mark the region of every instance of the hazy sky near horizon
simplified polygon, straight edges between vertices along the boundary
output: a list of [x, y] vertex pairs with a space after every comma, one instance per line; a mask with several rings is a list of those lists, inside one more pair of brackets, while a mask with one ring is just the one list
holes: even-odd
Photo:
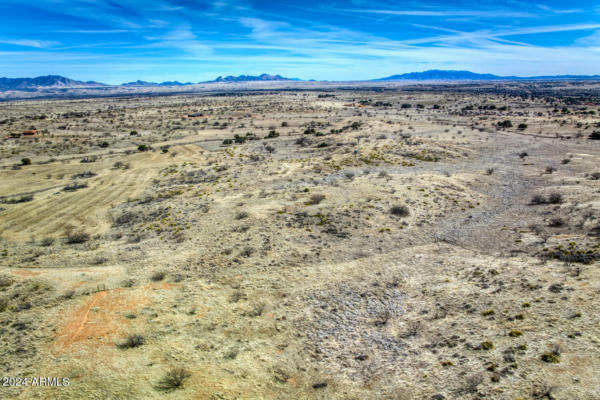
[[504, 75], [600, 74], [600, 2], [587, 0], [530, 2], [517, 0], [405, 1], [270, 1], [224, 0], [220, 1], [130, 0], [42, 0], [33, 1], [0, 0], [0, 76], [23, 77], [56, 74], [80, 80], [93, 80], [115, 84], [139, 79], [151, 81], [173, 80], [198, 82], [213, 79], [220, 75], [259, 74], [265, 72], [304, 79], [343, 80], [373, 79], [401, 73], [431, 69], [460, 69]]

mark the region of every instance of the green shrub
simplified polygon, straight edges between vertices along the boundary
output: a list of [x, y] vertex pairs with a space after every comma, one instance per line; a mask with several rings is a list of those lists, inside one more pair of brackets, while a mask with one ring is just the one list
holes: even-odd
[[552, 352], [550, 352], [543, 354], [541, 357], [542, 361], [546, 362], [547, 363], [558, 363], [560, 362], [560, 358], [559, 355]]
[[494, 346], [492, 342], [490, 341], [484, 341], [483, 343], [482, 341], [481, 348], [484, 350], [490, 350], [494, 349]]
[[279, 133], [274, 130], [273, 131], [272, 129], [266, 137], [267, 139], [272, 138], [274, 138], [279, 137]]

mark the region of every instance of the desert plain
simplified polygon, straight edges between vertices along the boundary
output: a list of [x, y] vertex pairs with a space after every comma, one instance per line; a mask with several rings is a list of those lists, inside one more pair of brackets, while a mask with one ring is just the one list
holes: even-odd
[[600, 399], [600, 97], [597, 84], [553, 83], [280, 89], [146, 96], [0, 102], [0, 363], [4, 376], [69, 378], [68, 387], [10, 386], [0, 387], [0, 398], [49, 399]]

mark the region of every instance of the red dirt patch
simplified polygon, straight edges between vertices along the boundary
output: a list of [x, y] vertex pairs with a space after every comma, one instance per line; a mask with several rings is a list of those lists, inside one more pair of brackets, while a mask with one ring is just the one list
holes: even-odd
[[13, 270], [12, 273], [16, 275], [23, 276], [37, 276], [41, 274], [42, 273], [38, 271], [22, 270]]
[[56, 356], [60, 355], [76, 344], [81, 344], [94, 346], [114, 344], [113, 337], [124, 334], [132, 326], [132, 321], [122, 316], [122, 314], [131, 312], [149, 304], [150, 300], [142, 294], [121, 289], [98, 292], [82, 306], [66, 316], [57, 331], [55, 340], [52, 347], [52, 351]]
[[178, 287], [181, 285], [166, 282], [163, 282], [159, 283], [149, 283], [143, 287], [145, 288], [143, 289], [160, 290], [166, 290], [170, 289], [174, 287]]

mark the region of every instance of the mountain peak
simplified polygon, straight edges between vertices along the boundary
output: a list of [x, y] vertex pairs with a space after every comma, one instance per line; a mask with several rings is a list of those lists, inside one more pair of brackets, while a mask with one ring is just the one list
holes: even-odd
[[220, 76], [212, 82], [239, 82], [262, 81], [287, 81], [294, 80], [289, 78], [283, 77], [279, 75], [272, 75], [264, 73], [263, 74], [256, 76], [249, 75], [229, 76], [224, 77]]
[[375, 79], [379, 81], [396, 80], [486, 80], [507, 79], [506, 77], [502, 77], [491, 74], [480, 74], [469, 71], [459, 70], [441, 70], [435, 69], [421, 72], [414, 72], [397, 75], [393, 75], [385, 78]]
[[93, 82], [84, 82], [75, 80], [58, 75], [48, 75], [32, 78], [0, 78], [0, 90], [31, 90], [41, 88], [60, 88], [81, 87], [100, 86], [104, 86], [104, 84]]

